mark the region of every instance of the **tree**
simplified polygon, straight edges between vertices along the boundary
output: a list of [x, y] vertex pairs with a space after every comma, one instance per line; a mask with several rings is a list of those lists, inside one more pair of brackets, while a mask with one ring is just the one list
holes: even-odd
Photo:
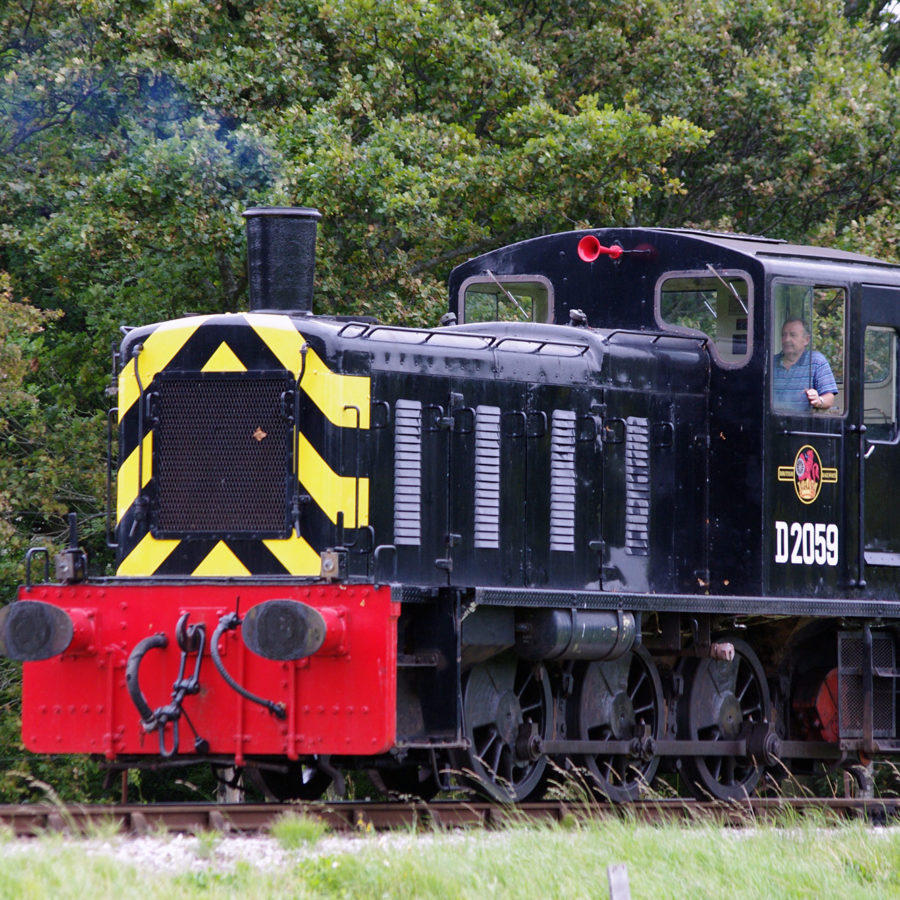
[[110, 566], [105, 544], [104, 426], [110, 350], [119, 327], [191, 313], [245, 309], [243, 210], [252, 205], [303, 204], [321, 208], [316, 305], [320, 311], [368, 313], [391, 322], [433, 325], [446, 307], [444, 283], [451, 266], [484, 249], [536, 234], [591, 224], [689, 225], [759, 231], [796, 240], [814, 239], [897, 259], [899, 230], [893, 204], [900, 190], [896, 121], [900, 120], [896, 18], [881, 0], [835, 3], [812, 0], [526, 0], [177, 0], [19, 0], [0, 8], [0, 272], [0, 441], [0, 586], [8, 598], [21, 575], [20, 556], [31, 540], [60, 542], [69, 508], [78, 510], [95, 570]]
[[636, 202], [636, 216], [642, 223], [675, 226], [690, 224], [759, 233], [803, 241], [813, 237], [822, 221], [834, 220], [838, 231], [892, 206], [900, 173], [895, 123], [900, 119], [900, 74], [882, 61], [887, 33], [874, 22], [884, 4], [866, 4], [866, 14], [847, 19], [836, 5], [813, 0], [750, 0], [744, 3], [722, 3], [717, 0], [645, 0], [638, 4], [627, 2], [553, 4], [541, 1], [520, 6], [521, 13], [508, 25], [527, 37], [541, 33], [541, 59], [553, 59], [558, 67], [553, 96], [556, 104], [572, 106], [583, 93], [596, 93], [602, 102], [618, 107], [630, 101], [654, 117], [677, 115], [708, 130], [714, 136], [703, 145], [676, 152], [667, 167], [681, 179], [684, 191], [646, 194]]

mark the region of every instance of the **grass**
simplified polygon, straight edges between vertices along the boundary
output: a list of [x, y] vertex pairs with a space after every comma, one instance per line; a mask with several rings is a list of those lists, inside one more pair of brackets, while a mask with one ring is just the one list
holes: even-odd
[[607, 898], [607, 865], [626, 863], [632, 898], [700, 898], [723, 895], [735, 898], [900, 897], [900, 829], [873, 829], [860, 824], [824, 824], [820, 816], [807, 820], [795, 817], [777, 826], [732, 829], [710, 825], [648, 826], [627, 819], [548, 826], [515, 825], [498, 832], [402, 833], [388, 839], [373, 835], [355, 837], [350, 843], [325, 842], [308, 821], [287, 821], [273, 830], [275, 840], [287, 850], [284, 865], [274, 869], [239, 862], [228, 870], [216, 866], [211, 838], [196, 857], [204, 864], [176, 874], [155, 872], [88, 853], [77, 842], [41, 837], [26, 853], [9, 852], [16, 842], [0, 843], [0, 898], [60, 897], [183, 898], [213, 897], [270, 898], [528, 898]]
[[314, 817], [292, 813], [287, 813], [275, 821], [270, 830], [271, 836], [286, 850], [295, 850], [306, 845], [314, 845], [325, 833], [327, 829], [322, 821]]

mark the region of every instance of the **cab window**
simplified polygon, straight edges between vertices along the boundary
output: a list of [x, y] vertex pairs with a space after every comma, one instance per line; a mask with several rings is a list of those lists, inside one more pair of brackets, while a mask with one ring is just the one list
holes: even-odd
[[752, 352], [752, 293], [749, 277], [744, 273], [710, 268], [706, 272], [669, 273], [660, 280], [657, 291], [657, 316], [660, 324], [670, 330], [693, 334], [700, 333], [708, 338], [714, 357], [723, 366], [740, 366], [746, 363]]
[[846, 407], [844, 383], [845, 362], [844, 358], [846, 291], [844, 287], [788, 282], [776, 282], [773, 289], [772, 346], [772, 406], [778, 413], [800, 415], [842, 415]]
[[489, 274], [466, 280], [461, 289], [460, 318], [462, 322], [520, 322], [524, 321], [546, 323], [553, 322], [552, 293], [549, 281], [538, 276], [495, 276]]
[[866, 436], [869, 441], [893, 441], [897, 436], [897, 358], [898, 336], [895, 329], [881, 326], [868, 326], [865, 333], [864, 389], [864, 420], [867, 429]]

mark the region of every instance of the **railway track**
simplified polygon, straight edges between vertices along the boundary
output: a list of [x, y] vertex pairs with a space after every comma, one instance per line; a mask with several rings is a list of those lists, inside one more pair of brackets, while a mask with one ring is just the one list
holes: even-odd
[[16, 837], [25, 838], [57, 831], [79, 836], [115, 825], [122, 834], [219, 832], [241, 834], [264, 833], [277, 818], [290, 812], [316, 817], [335, 832], [363, 832], [409, 829], [500, 828], [518, 822], [572, 822], [625, 817], [643, 823], [683, 822], [692, 823], [715, 821], [725, 826], [749, 826], [790, 820], [813, 812], [824, 813], [824, 822], [857, 819], [876, 825], [892, 824], [900, 818], [900, 798], [872, 799], [846, 798], [754, 798], [730, 803], [667, 799], [638, 802], [624, 806], [556, 800], [528, 803], [512, 808], [485, 802], [380, 803], [347, 801], [306, 804], [230, 804], [196, 803], [184, 804], [54, 805], [48, 804], [0, 805], [0, 826], [9, 829]]

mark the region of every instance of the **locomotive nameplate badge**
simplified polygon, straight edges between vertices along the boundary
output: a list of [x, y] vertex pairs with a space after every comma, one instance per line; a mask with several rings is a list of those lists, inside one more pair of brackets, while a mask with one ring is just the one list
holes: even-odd
[[822, 484], [836, 484], [838, 480], [838, 468], [823, 467], [818, 453], [815, 448], [810, 445], [804, 445], [797, 453], [792, 466], [779, 466], [777, 472], [778, 481], [792, 482], [797, 496], [803, 504], [812, 504], [818, 498]]
[[[839, 560], [839, 529], [836, 523], [775, 521], [775, 562], [780, 564], [837, 566]], [[778, 481], [792, 483], [797, 497], [805, 505], [809, 506], [817, 500], [823, 484], [838, 484], [838, 469], [831, 467], [823, 467], [817, 450], [812, 445], [803, 445], [797, 453], [792, 466], [779, 466], [777, 472]]]

